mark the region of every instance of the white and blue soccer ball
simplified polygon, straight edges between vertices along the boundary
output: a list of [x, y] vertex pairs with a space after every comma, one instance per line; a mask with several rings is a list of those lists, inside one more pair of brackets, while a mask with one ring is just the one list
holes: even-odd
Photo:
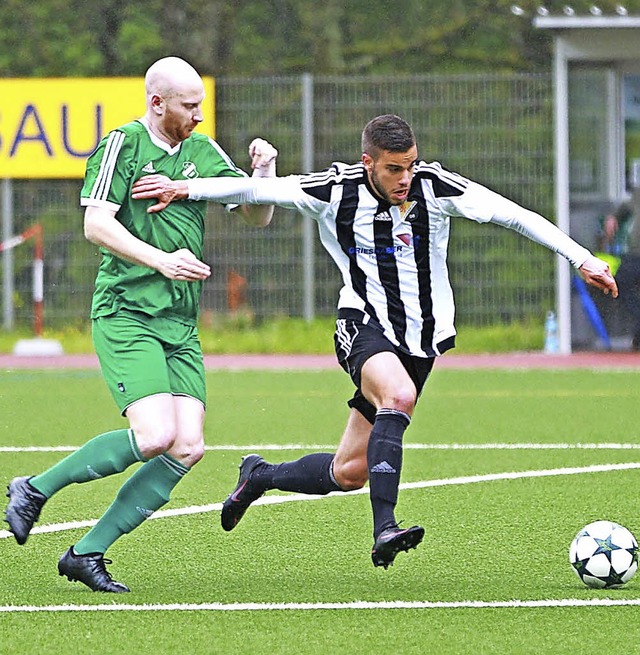
[[589, 524], [580, 530], [570, 545], [569, 554], [569, 560], [574, 570], [583, 583], [592, 588], [609, 588], [618, 587], [628, 582], [635, 574], [638, 568], [638, 544], [632, 533], [626, 528], [614, 522], [604, 520], [600, 520]]

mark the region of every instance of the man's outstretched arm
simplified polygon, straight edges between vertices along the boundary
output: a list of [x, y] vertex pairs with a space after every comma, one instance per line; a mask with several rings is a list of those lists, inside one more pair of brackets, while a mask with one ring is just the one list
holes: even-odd
[[157, 203], [146, 210], [150, 213], [161, 211], [172, 202], [178, 200], [207, 200], [227, 204], [254, 205], [274, 205], [286, 208], [294, 208], [314, 214], [320, 209], [315, 205], [323, 205], [304, 192], [297, 176], [261, 178], [237, 178], [227, 177], [199, 178], [192, 180], [171, 180], [165, 176], [156, 174], [142, 177], [134, 183], [131, 194], [134, 199], [156, 199]]
[[[486, 188], [473, 183], [474, 199], [480, 198], [482, 206], [488, 208], [489, 221], [513, 230], [564, 257], [576, 268], [587, 283], [616, 298], [618, 294], [618, 287], [607, 263], [597, 257], [544, 217]], [[484, 220], [488, 219], [486, 214]]]

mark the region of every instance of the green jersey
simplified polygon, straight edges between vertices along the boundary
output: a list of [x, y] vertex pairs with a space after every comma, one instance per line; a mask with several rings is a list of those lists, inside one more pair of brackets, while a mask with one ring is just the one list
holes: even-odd
[[[245, 177], [215, 141], [205, 135], [194, 133], [176, 147], [171, 147], [151, 133], [145, 121], [141, 118], [109, 133], [89, 157], [81, 197], [81, 205], [102, 207], [116, 212], [116, 218], [133, 235], [167, 253], [186, 248], [202, 260], [207, 201], [186, 201], [172, 203], [160, 213], [148, 214], [146, 210], [154, 201], [131, 199], [131, 189], [134, 182], [146, 174], [159, 173], [175, 180], [222, 176]], [[123, 308], [153, 316], [160, 316], [193, 326], [196, 322], [202, 283], [170, 280], [154, 269], [128, 262], [101, 248], [102, 259], [97, 276], [91, 311], [91, 318], [111, 315]]]

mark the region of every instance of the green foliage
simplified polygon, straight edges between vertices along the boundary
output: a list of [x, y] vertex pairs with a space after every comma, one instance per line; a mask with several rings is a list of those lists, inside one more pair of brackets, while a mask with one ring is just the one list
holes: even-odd
[[[321, 3], [310, 0], [254, 0], [250, 3], [213, 0], [207, 2], [160, 0], [132, 3], [121, 0], [99, 0], [88, 5], [78, 0], [46, 0], [36, 3], [3, 0], [0, 30], [0, 76], [138, 75], [155, 59], [172, 53], [190, 60], [203, 73], [217, 75], [276, 75], [301, 73], [332, 74], [465, 73], [469, 72], [548, 71], [551, 58], [551, 38], [548, 32], [534, 28], [531, 20], [541, 2], [528, 0], [518, 3], [527, 13], [517, 17], [511, 12], [512, 0], [405, 0], [401, 5], [383, 0], [327, 0]], [[592, 0], [580, 0], [568, 3], [580, 14], [588, 14]], [[543, 4], [553, 13], [560, 14], [566, 0], [551, 0]], [[597, 3], [605, 13], [613, 14], [618, 0], [603, 0]], [[629, 0], [623, 3], [631, 13], [640, 11], [640, 0]]]
[[511, 15], [508, 1], [446, 2], [442, 0], [403, 2], [401, 9], [383, 0], [352, 1], [328, 0], [320, 4], [306, 0], [255, 0], [249, 3], [214, 1], [202, 3], [189, 0], [178, 4], [165, 0], [153, 0], [143, 3], [128, 3], [121, 0], [101, 0], [88, 6], [83, 2], [55, 0], [33, 3], [4, 0], [0, 33], [0, 74], [4, 76], [105, 75], [140, 74], [153, 59], [172, 53], [187, 58], [204, 73], [254, 75], [308, 72], [325, 73], [498, 70], [528, 70], [537, 65], [548, 66], [548, 44], [541, 45], [537, 60], [525, 55], [529, 22]]
[[86, 11], [86, 5], [78, 0], [51, 0], [35, 3], [25, 3], [18, 0], [3, 0], [1, 4], [2, 10], [2, 20], [0, 24], [0, 74], [4, 77], [28, 77], [67, 76], [71, 70], [77, 76], [94, 74], [100, 67], [100, 56], [95, 47], [95, 36], [86, 21], [91, 12]]
[[[252, 317], [241, 315], [233, 318], [208, 316], [201, 324], [199, 330], [203, 351], [207, 354], [265, 353], [284, 354], [330, 354], [334, 352], [333, 335], [335, 322], [333, 317], [321, 317], [309, 322], [299, 318], [273, 318], [256, 324]], [[543, 343], [543, 326], [541, 321], [514, 322], [482, 327], [462, 324], [459, 328], [455, 353], [491, 353], [541, 350]], [[93, 349], [89, 328], [72, 324], [62, 329], [45, 329], [44, 337], [59, 341], [65, 353], [92, 353]], [[0, 331], [0, 353], [11, 353], [18, 339], [33, 338], [32, 332], [26, 328], [12, 332]]]
[[310, 323], [298, 318], [277, 318], [266, 320], [257, 326], [248, 318], [240, 316], [235, 318], [224, 318], [216, 320], [210, 325], [201, 325], [199, 331], [204, 353], [333, 353], [333, 341], [334, 319], [330, 317], [317, 319]]

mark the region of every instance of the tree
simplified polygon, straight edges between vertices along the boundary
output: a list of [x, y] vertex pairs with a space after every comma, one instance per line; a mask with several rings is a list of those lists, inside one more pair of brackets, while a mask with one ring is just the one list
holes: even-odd
[[[308, 72], [319, 74], [379, 74], [548, 71], [551, 59], [550, 34], [531, 25], [540, 0], [524, 0], [519, 4], [527, 12], [524, 17], [512, 14], [512, 0], [406, 0], [400, 4], [382, 0], [300, 0], [216, 0], [200, 1], [148, 0], [142, 4], [121, 0], [41, 0], [36, 3], [0, 0], [0, 74], [6, 77], [37, 76], [139, 75], [157, 58], [171, 54], [185, 57], [204, 74], [243, 76], [287, 75]], [[578, 13], [589, 14], [591, 0], [568, 2]], [[545, 4], [554, 14], [561, 14], [566, 0], [551, 0]], [[597, 3], [606, 13], [614, 14], [617, 0], [602, 0]], [[629, 0], [624, 3], [630, 13], [640, 11], [640, 0]]]

